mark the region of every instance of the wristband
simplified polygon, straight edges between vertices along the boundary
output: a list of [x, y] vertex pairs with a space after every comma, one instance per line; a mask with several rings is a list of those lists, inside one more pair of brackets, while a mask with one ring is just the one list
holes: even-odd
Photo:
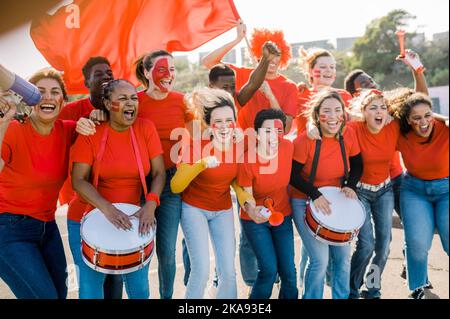
[[160, 206], [160, 200], [159, 196], [155, 193], [148, 193], [145, 198], [146, 198], [147, 203], [149, 201], [153, 201], [155, 202], [157, 207]]

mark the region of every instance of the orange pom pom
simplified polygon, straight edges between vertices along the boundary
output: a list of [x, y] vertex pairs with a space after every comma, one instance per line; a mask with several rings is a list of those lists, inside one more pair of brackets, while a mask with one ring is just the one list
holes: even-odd
[[280, 64], [280, 68], [286, 67], [288, 63], [292, 56], [291, 50], [291, 46], [285, 41], [283, 31], [279, 30], [269, 30], [265, 28], [261, 28], [259, 29], [254, 29], [250, 42], [251, 50], [256, 59], [261, 59], [263, 52], [263, 46], [265, 42], [270, 41], [274, 42], [277, 46], [281, 52]]

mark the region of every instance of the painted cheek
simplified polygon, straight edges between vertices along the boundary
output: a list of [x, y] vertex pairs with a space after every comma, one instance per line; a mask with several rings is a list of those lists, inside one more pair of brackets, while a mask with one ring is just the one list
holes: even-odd
[[321, 76], [321, 70], [317, 69], [314, 69], [313, 72], [313, 78], [320, 78]]
[[283, 137], [284, 133], [283, 135], [284, 129], [282, 121], [278, 120], [275, 120], [274, 123], [274, 128], [277, 129], [278, 134], [278, 138]]
[[326, 122], [329, 118], [329, 116], [324, 114], [320, 114], [319, 117], [319, 121], [322, 122]]
[[119, 112], [120, 110], [120, 102], [114, 101], [112, 103], [111, 111], [115, 112]]

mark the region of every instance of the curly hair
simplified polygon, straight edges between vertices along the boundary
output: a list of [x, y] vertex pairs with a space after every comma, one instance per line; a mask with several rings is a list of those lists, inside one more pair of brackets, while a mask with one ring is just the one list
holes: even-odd
[[[400, 123], [400, 130], [403, 136], [404, 136], [412, 130], [411, 125], [407, 122], [413, 108], [419, 104], [423, 104], [428, 105], [432, 110], [432, 102], [429, 97], [422, 93], [413, 93], [404, 99], [402, 102], [398, 102], [394, 111], [394, 117], [398, 119]], [[431, 134], [429, 138], [425, 143], [428, 143], [431, 139]]]
[[[102, 98], [104, 103], [107, 100], [111, 100], [111, 95], [115, 90], [118, 85], [122, 83], [127, 83], [134, 87], [134, 86], [130, 81], [123, 79], [116, 79], [108, 82], [103, 89], [103, 93]], [[103, 103], [101, 110], [105, 112], [109, 117], [109, 111], [108, 111]]]
[[292, 56], [291, 47], [285, 40], [283, 31], [279, 30], [271, 30], [264, 28], [258, 28], [253, 31], [250, 41], [250, 49], [252, 53], [256, 59], [260, 60], [263, 54], [263, 47], [264, 43], [268, 41], [272, 41], [278, 47], [281, 52], [280, 64], [280, 68], [283, 69], [288, 65], [288, 63]]

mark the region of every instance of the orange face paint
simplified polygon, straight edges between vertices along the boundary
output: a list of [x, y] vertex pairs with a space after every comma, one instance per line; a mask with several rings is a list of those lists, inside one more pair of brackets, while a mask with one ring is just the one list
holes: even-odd
[[111, 111], [115, 112], [119, 112], [120, 110], [120, 102], [114, 101], [112, 101], [112, 104]]

